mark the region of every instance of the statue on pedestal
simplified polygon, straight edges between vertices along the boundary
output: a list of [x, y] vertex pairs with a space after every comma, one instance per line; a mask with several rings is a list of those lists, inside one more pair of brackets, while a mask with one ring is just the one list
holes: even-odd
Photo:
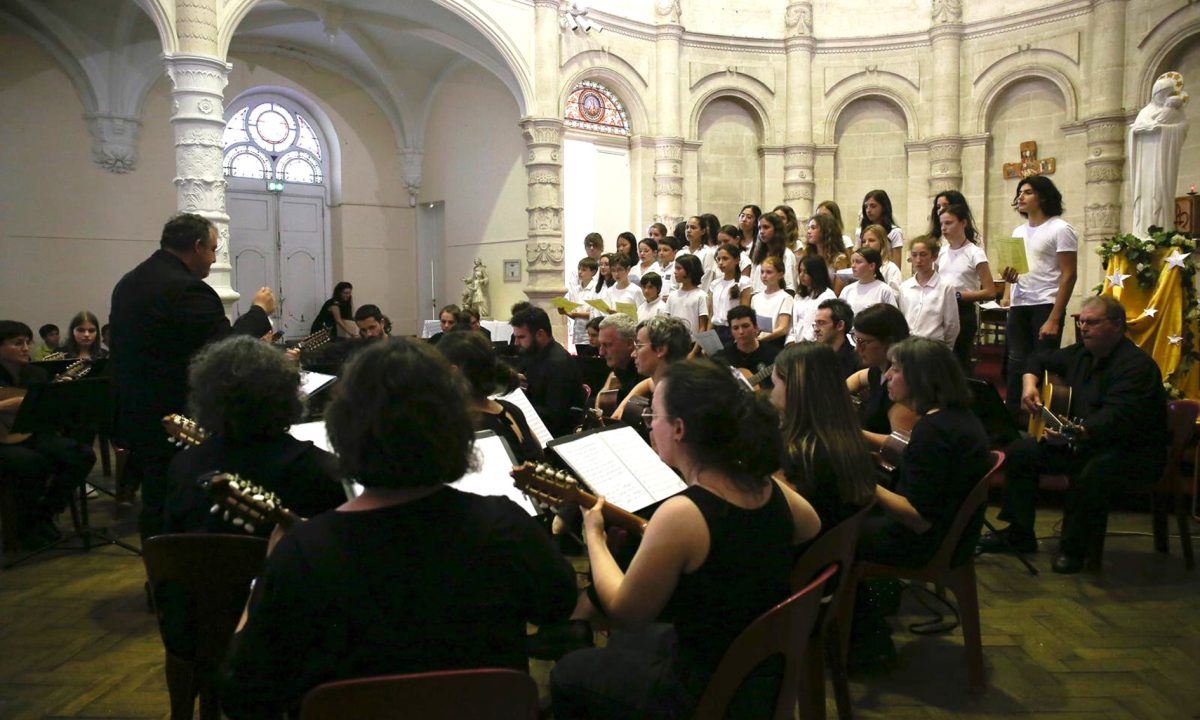
[[462, 295], [462, 309], [474, 308], [482, 319], [490, 319], [490, 305], [487, 293], [489, 281], [488, 273], [481, 259], [476, 256], [471, 276], [464, 278], [465, 288]]
[[1181, 153], [1188, 129], [1188, 124], [1182, 108], [1188, 101], [1182, 77], [1178, 72], [1166, 72], [1157, 79], [1153, 86], [1150, 102], [1139, 113], [1129, 130], [1128, 140], [1132, 202], [1132, 234], [1139, 237], [1148, 237], [1148, 228], [1152, 226], [1170, 229], [1174, 226], [1174, 198]]

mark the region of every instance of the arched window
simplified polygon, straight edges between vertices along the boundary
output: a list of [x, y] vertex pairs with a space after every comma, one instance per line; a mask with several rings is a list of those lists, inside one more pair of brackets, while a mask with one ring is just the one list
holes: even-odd
[[606, 87], [594, 81], [584, 80], [575, 86], [567, 98], [564, 113], [564, 123], [567, 127], [612, 135], [630, 136], [630, 127], [628, 114], [618, 97]]
[[289, 183], [319, 185], [324, 183], [321, 144], [313, 127], [301, 112], [275, 101], [253, 102], [234, 113], [226, 124], [223, 137], [224, 151], [224, 176], [254, 179], [274, 179]]

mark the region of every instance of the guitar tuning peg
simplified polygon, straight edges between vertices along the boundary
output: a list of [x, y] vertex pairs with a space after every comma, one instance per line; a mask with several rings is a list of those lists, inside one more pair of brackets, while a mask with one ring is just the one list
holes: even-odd
[[226, 522], [230, 521], [230, 513], [226, 510], [223, 514], [223, 518]]
[[254, 526], [251, 523], [247, 522], [243, 524], [243, 529], [248, 533], [254, 534], [255, 530]]
[[219, 504], [213, 504], [209, 511], [211, 515], [217, 515], [221, 509]]
[[245, 521], [240, 517], [236, 517], [232, 519], [232, 524], [239, 527], [243, 525]]

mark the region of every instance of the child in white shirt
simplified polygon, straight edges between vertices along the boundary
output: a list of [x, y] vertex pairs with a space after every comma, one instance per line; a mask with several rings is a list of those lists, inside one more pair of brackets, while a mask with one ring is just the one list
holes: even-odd
[[640, 283], [643, 295], [645, 301], [638, 307], [637, 319], [640, 324], [657, 315], [666, 313], [666, 303], [661, 299], [660, 294], [662, 283], [661, 277], [655, 272], [648, 272], [642, 276]]

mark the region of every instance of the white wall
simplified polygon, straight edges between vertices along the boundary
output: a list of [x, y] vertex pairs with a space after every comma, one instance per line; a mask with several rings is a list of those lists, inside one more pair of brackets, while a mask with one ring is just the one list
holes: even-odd
[[849, 104], [839, 117], [837, 124], [837, 148], [835, 166], [835, 199], [841, 207], [847, 234], [853, 237], [864, 195], [875, 188], [885, 190], [892, 202], [895, 223], [904, 229], [906, 237], [915, 231], [923, 231], [924, 217], [909, 218], [905, 211], [908, 201], [908, 161], [905, 147], [906, 123], [903, 113], [892, 103], [876, 98], [865, 98]]
[[762, 143], [761, 132], [755, 119], [742, 101], [726, 96], [713, 101], [706, 106], [699, 119], [699, 139], [702, 144], [699, 151], [699, 202], [695, 208], [685, 208], [685, 215], [711, 213], [717, 216], [723, 224], [736, 224], [737, 215], [746, 204], [761, 204], [763, 198], [761, 161], [757, 150]]

